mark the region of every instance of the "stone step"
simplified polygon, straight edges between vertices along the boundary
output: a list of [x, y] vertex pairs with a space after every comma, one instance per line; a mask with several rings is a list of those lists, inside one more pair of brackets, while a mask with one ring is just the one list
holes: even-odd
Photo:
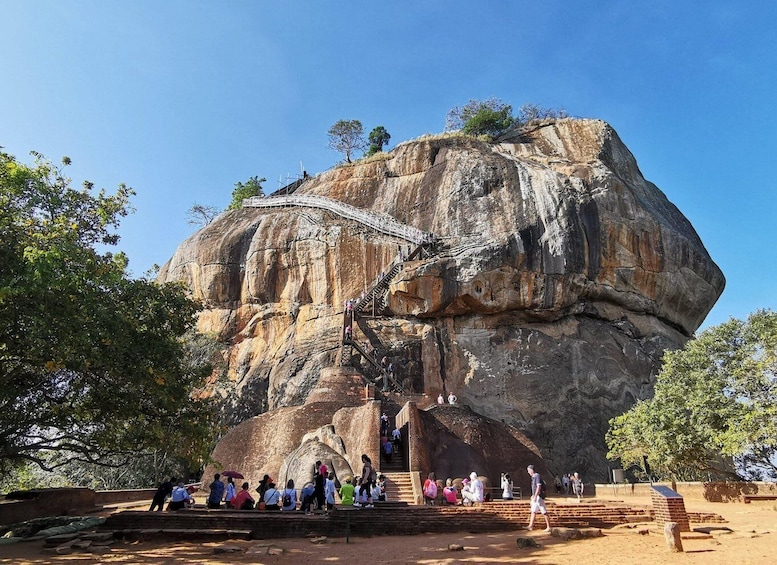
[[[212, 537], [227, 531], [242, 536], [249, 530], [254, 539], [292, 537], [303, 537], [307, 535], [341, 536], [349, 528], [352, 535], [372, 535], [377, 531], [387, 535], [407, 535], [428, 532], [486, 532], [518, 530], [527, 523], [529, 515], [529, 501], [489, 502], [474, 507], [405, 505], [394, 500], [383, 504], [377, 504], [375, 508], [346, 508], [338, 506], [328, 515], [306, 515], [301, 512], [246, 511], [197, 509], [172, 512], [123, 511], [112, 514], [100, 530], [122, 530], [136, 532], [145, 536], [162, 535], [186, 538], [198, 531], [211, 533]], [[552, 525], [560, 527], [594, 527], [605, 528], [634, 521], [652, 521], [652, 511], [648, 508], [620, 506], [558, 504], [548, 500], [547, 505]]]
[[387, 499], [405, 502], [409, 504], [414, 504], [415, 500], [413, 492], [413, 484], [411, 476], [409, 472], [390, 472], [383, 473], [386, 477], [386, 483]]

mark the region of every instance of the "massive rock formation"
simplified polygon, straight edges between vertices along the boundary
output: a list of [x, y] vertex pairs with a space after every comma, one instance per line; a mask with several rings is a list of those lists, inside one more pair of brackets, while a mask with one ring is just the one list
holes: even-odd
[[[381, 402], [366, 400], [362, 378], [354, 368], [344, 367], [323, 370], [316, 386], [302, 405], [275, 409], [242, 422], [223, 437], [212, 454], [214, 463], [205, 470], [205, 478], [222, 469], [238, 469], [253, 486], [267, 473], [282, 486], [291, 478], [299, 489], [312, 478], [315, 461], [323, 461], [342, 483], [348, 475], [358, 477], [362, 469], [361, 454], [367, 454], [380, 470], [383, 462], [379, 450]], [[433, 406], [424, 412], [411, 405], [407, 405], [400, 414], [406, 421], [396, 423], [403, 431], [403, 449], [410, 469], [426, 475], [433, 469], [439, 477], [464, 478], [474, 470], [497, 485], [500, 472], [511, 472], [515, 485], [526, 491], [530, 489], [530, 481], [524, 469], [527, 464], [534, 464], [538, 472], [546, 473], [547, 468], [536, 446], [515, 428], [479, 415], [464, 405]], [[413, 442], [407, 441], [412, 433]]]
[[[353, 337], [369, 342], [392, 360], [399, 378], [434, 399], [440, 391], [452, 391], [475, 412], [521, 429], [540, 449], [552, 472], [579, 471], [591, 480], [607, 478], [604, 438], [609, 419], [650, 394], [664, 349], [680, 347], [698, 327], [722, 291], [725, 280], [688, 221], [657, 187], [644, 179], [633, 157], [610, 126], [602, 121], [567, 119], [543, 123], [502, 143], [490, 144], [462, 136], [437, 136], [401, 144], [389, 153], [324, 172], [304, 182], [296, 194], [319, 195], [395, 218], [440, 238], [434, 252], [408, 262], [390, 284], [385, 315], [359, 321]], [[235, 388], [217, 391], [231, 399], [226, 421], [234, 425], [275, 408], [301, 405], [315, 386], [321, 370], [339, 362], [343, 304], [373, 282], [408, 244], [319, 208], [246, 208], [226, 213], [185, 241], [160, 273], [160, 280], [184, 280], [206, 305], [199, 326], [229, 343], [229, 376]], [[351, 362], [370, 372], [358, 357]]]

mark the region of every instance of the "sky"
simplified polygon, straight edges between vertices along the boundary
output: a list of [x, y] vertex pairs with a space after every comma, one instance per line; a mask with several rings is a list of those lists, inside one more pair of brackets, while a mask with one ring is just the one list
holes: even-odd
[[195, 203], [226, 208], [235, 182], [265, 176], [267, 193], [303, 168], [313, 175], [334, 166], [342, 157], [327, 147], [327, 130], [339, 119], [359, 119], [367, 132], [381, 124], [392, 134], [389, 149], [399, 142], [444, 130], [447, 111], [472, 99], [498, 98], [518, 108], [526, 102], [564, 109], [573, 116], [606, 120], [635, 155], [644, 177], [655, 183], [691, 222], [728, 281], [726, 289], [701, 329], [764, 308], [777, 309], [776, 221], [777, 89], [777, 3], [762, 0], [625, 2], [621, 0], [577, 1], [428, 1], [373, 3], [345, 1], [253, 0], [0, 0], [0, 147], [29, 164], [35, 149], [56, 162], [66, 154], [74, 162], [66, 171], [77, 187], [86, 179], [112, 193], [121, 182], [135, 189], [134, 214], [121, 221], [119, 249], [127, 253], [135, 277], [166, 261], [196, 228], [187, 223], [186, 211]]

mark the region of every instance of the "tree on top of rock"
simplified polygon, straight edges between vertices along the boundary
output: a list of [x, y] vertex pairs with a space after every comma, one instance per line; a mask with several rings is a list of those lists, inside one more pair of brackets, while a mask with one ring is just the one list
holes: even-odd
[[471, 100], [463, 106], [451, 108], [446, 118], [446, 131], [460, 130], [464, 133], [471, 135], [487, 135], [494, 138], [503, 133], [515, 123], [512, 113], [512, 107], [498, 99], [492, 98], [484, 101], [476, 100]]
[[536, 104], [527, 103], [520, 107], [517, 117], [512, 115], [512, 106], [495, 97], [487, 100], [471, 100], [463, 106], [451, 108], [446, 118], [446, 131], [460, 131], [465, 134], [477, 136], [485, 135], [494, 140], [515, 126], [521, 126], [540, 120], [562, 118], [567, 116], [566, 110], [560, 109], [546, 108]]
[[369, 143], [369, 148], [367, 152], [367, 156], [370, 156], [383, 150], [383, 146], [388, 144], [391, 137], [387, 130], [382, 126], [376, 126], [370, 133], [368, 137]]
[[339, 120], [328, 130], [327, 134], [329, 139], [328, 143], [328, 147], [343, 154], [347, 163], [351, 163], [351, 157], [355, 151], [363, 151], [367, 146], [363, 136], [363, 126], [359, 120]]
[[244, 199], [257, 196], [263, 196], [263, 190], [262, 183], [267, 181], [265, 177], [260, 179], [256, 176], [254, 176], [244, 183], [237, 182], [232, 193], [232, 200], [228, 208], [229, 209], [237, 209], [241, 207]]
[[186, 211], [187, 221], [188, 225], [193, 225], [201, 227], [209, 224], [217, 217], [220, 211], [216, 206], [206, 205], [195, 203]]

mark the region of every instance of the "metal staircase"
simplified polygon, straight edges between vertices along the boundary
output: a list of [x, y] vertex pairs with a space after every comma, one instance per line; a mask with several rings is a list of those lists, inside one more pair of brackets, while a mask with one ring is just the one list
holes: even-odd
[[[267, 197], [253, 197], [243, 200], [243, 207], [265, 208], [288, 207], [304, 207], [322, 209], [362, 224], [378, 232], [416, 244], [415, 250], [406, 258], [401, 255], [390, 264], [388, 271], [382, 274], [375, 282], [359, 299], [351, 301], [352, 307], [345, 309], [341, 336], [342, 344], [340, 365], [351, 364], [356, 352], [377, 369], [378, 377], [370, 379], [362, 375], [367, 384], [379, 384], [382, 380], [384, 392], [406, 393], [401, 383], [395, 379], [393, 374], [380, 364], [375, 356], [371, 355], [359, 343], [353, 334], [357, 317], [364, 317], [370, 312], [373, 317], [383, 314], [387, 305], [387, 296], [390, 283], [403, 268], [404, 261], [411, 260], [423, 254], [425, 248], [434, 245], [437, 240], [435, 235], [405, 224], [391, 216], [362, 209], [323, 196], [288, 194], [298, 189], [309, 177], [305, 177], [296, 181]], [[288, 193], [279, 195], [282, 190]]]
[[[382, 382], [382, 387], [385, 392], [395, 392], [401, 395], [405, 393], [404, 387], [394, 378], [393, 373], [388, 372], [373, 356], [368, 354], [360, 344], [354, 340], [344, 340], [343, 343], [344, 348], [353, 348], [378, 371], [378, 377], [371, 380], [364, 376], [365, 382], [378, 385]], [[345, 359], [347, 355], [349, 361], [353, 354], [352, 350], [343, 354], [343, 364], [346, 364]]]
[[387, 235], [393, 236], [418, 245], [432, 243], [436, 239], [434, 235], [403, 223], [391, 216], [361, 209], [332, 199], [320, 196], [290, 194], [292, 195], [247, 198], [243, 200], [243, 207], [265, 208], [280, 207], [292, 207], [296, 206], [323, 209], [334, 213], [342, 217], [356, 221], [374, 230]]

